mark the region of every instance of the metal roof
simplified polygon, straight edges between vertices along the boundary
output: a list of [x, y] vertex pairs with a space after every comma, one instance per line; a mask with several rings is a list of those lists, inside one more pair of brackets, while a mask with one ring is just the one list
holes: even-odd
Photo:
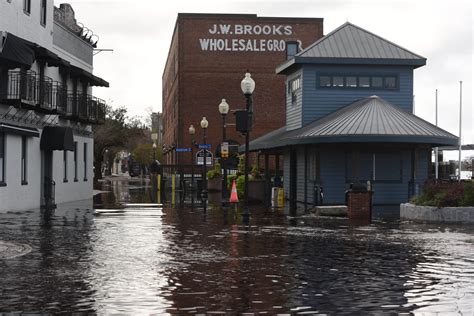
[[291, 145], [327, 143], [351, 143], [355, 142], [368, 143], [382, 142], [387, 143], [412, 143], [438, 145], [457, 145], [459, 138], [436, 126], [376, 96], [372, 96], [353, 103], [301, 128], [289, 131], [283, 131], [284, 127], [254, 140], [250, 144], [250, 150], [255, 150], [275, 148]]
[[416, 67], [426, 65], [426, 58], [412, 52], [383, 38], [353, 24], [347, 22], [320, 39], [299, 53], [292, 59], [277, 67], [277, 73], [282, 72], [289, 67], [299, 63], [327, 63], [382, 64], [395, 64], [412, 65]]

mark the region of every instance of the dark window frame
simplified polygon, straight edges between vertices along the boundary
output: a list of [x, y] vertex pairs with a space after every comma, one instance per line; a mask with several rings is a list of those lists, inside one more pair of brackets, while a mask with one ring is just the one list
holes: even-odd
[[84, 177], [83, 181], [85, 182], [88, 181], [87, 176], [88, 176], [87, 171], [87, 162], [88, 164], [87, 157], [88, 152], [87, 154], [88, 147], [86, 142], [84, 142], [83, 147], [84, 151], [83, 152], [84, 172]]
[[21, 136], [21, 157], [20, 161], [21, 175], [21, 185], [28, 185], [27, 177], [28, 175], [28, 158], [27, 160], [28, 154], [28, 140], [27, 136]]
[[[360, 161], [356, 161], [354, 156], [355, 152], [351, 151], [345, 151], [345, 183], [352, 183], [355, 181], [359, 181], [364, 183], [369, 180], [373, 183], [403, 183], [403, 155], [401, 151], [391, 150], [384, 151], [376, 150], [361, 150], [358, 155], [360, 160], [360, 155], [363, 154], [370, 155], [372, 159], [371, 159], [370, 163], [372, 167], [370, 179], [362, 179], [357, 176], [356, 179], [352, 179], [350, 165], [355, 161], [356, 165], [360, 163]], [[377, 179], [378, 169], [376, 166], [377, 164], [377, 155], [381, 155], [384, 154], [397, 155], [399, 159], [399, 177], [396, 179]], [[359, 175], [361, 172], [359, 170]]]
[[[366, 89], [389, 91], [400, 91], [400, 85], [399, 74], [395, 74], [391, 73], [387, 74], [373, 73], [319, 73], [317, 75], [316, 85], [317, 89], [330, 89], [353, 90], [368, 90]], [[356, 77], [357, 81], [356, 86], [352, 87], [347, 86], [347, 77]], [[360, 77], [368, 77], [370, 86], [368, 87], [364, 87], [360, 85]], [[386, 87], [386, 82], [387, 78], [394, 78], [395, 82], [395, 86], [392, 88]], [[382, 86], [378, 87], [373, 87], [373, 78], [382, 78]], [[342, 85], [335, 86], [335, 77], [342, 77]], [[321, 85], [321, 77], [325, 78], [329, 78], [329, 85]]]
[[[287, 41], [286, 44], [285, 51], [287, 60], [294, 57], [299, 51], [299, 43], [296, 41]], [[289, 55], [289, 50], [290, 48], [294, 48], [294, 54]]]
[[40, 24], [44, 27], [46, 26], [47, 18], [47, 0], [40, 0]]
[[6, 167], [5, 169], [6, 163], [6, 156], [5, 158], [6, 149], [5, 151], [6, 145], [6, 135], [4, 132], [0, 132], [0, 160], [1, 158], [0, 165], [0, 186], [6, 186], [6, 174], [5, 176]]
[[23, 10], [25, 14], [30, 15], [31, 13], [31, 0], [23, 0]]
[[68, 182], [68, 157], [67, 150], [63, 150], [63, 182], [66, 183]]
[[298, 75], [298, 76], [288, 81], [288, 92], [291, 96], [291, 105], [295, 105], [297, 102], [297, 91], [301, 89], [302, 88], [302, 84], [301, 75]]
[[78, 149], [78, 143], [76, 140], [74, 143], [74, 153], [73, 157], [74, 161], [74, 182], [78, 182], [78, 161], [77, 157]]

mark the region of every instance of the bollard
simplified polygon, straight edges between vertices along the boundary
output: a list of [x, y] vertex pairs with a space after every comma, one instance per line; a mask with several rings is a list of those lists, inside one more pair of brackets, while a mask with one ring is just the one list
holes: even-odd
[[160, 204], [161, 204], [161, 174], [158, 174], [157, 177], [157, 193], [156, 191], [157, 197], [157, 203]]
[[279, 188], [278, 191], [278, 207], [280, 207], [280, 208], [284, 207], [285, 201], [284, 190], [283, 188]]
[[279, 188], [277, 187], [272, 187], [271, 198], [271, 206], [274, 207], [278, 207], [278, 196]]
[[172, 174], [172, 192], [171, 203], [173, 207], [175, 204], [175, 189], [176, 179], [176, 175], [174, 174]]

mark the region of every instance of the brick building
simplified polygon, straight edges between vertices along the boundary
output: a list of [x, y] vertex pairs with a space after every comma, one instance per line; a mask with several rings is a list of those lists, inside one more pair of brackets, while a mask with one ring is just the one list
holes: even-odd
[[[204, 115], [210, 123], [207, 132], [207, 143], [211, 144], [213, 153], [222, 140], [222, 119], [217, 107], [224, 97], [231, 107], [226, 121], [231, 124], [236, 122], [232, 110], [245, 109], [245, 99], [240, 88], [240, 82], [248, 69], [256, 83], [254, 95], [254, 125], [251, 135], [251, 140], [285, 124], [285, 79], [275, 74], [275, 68], [290, 56], [323, 36], [323, 18], [313, 18], [259, 17], [252, 14], [178, 14], [162, 79], [163, 131], [163, 145], [168, 148], [191, 147], [191, 140], [187, 130], [192, 123], [196, 129], [196, 142], [202, 143], [201, 119]], [[165, 157], [165, 163], [188, 163], [191, 158], [189, 153], [177, 153], [172, 149]], [[232, 125], [227, 127], [227, 138], [240, 144], [244, 143], [244, 138]]]

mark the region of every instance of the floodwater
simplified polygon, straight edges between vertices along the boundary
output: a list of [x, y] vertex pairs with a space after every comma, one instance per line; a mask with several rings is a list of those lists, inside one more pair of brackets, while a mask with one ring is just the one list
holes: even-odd
[[144, 183], [115, 182], [102, 188], [110, 192], [97, 195], [94, 201], [97, 208], [122, 211], [95, 216], [92, 209], [59, 209], [49, 221], [41, 221], [38, 211], [0, 214], [0, 240], [28, 244], [32, 250], [26, 255], [0, 261], [0, 312], [41, 313], [78, 312], [135, 314], [229, 314], [254, 313], [303, 315], [307, 314], [428, 313], [473, 315], [474, 311], [474, 226], [451, 226], [375, 221], [369, 225], [359, 225], [344, 219], [315, 217], [308, 214], [289, 216], [285, 210], [267, 210], [258, 206], [251, 207], [250, 224], [244, 224], [239, 210], [211, 206], [205, 210], [197, 203], [180, 208], [132, 206], [118, 208], [116, 203], [149, 203], [149, 194]]

